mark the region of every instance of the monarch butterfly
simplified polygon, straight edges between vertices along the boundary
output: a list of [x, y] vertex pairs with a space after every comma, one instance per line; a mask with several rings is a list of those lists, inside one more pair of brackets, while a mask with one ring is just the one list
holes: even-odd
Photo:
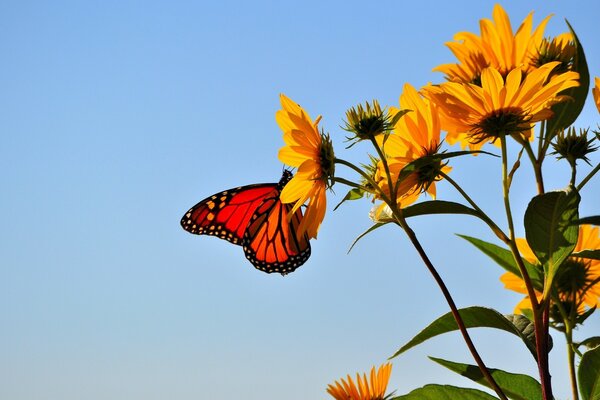
[[216, 236], [243, 247], [246, 258], [258, 269], [268, 273], [278, 272], [283, 275], [292, 272], [307, 261], [311, 252], [308, 235], [298, 236], [297, 229], [303, 216], [302, 211], [299, 207], [290, 218], [293, 204], [283, 204], [279, 197], [282, 190], [292, 177], [292, 173], [285, 169], [279, 183], [266, 183], [247, 185], [217, 193], [201, 201], [190, 209], [181, 219], [183, 229], [193, 234], [204, 234]]

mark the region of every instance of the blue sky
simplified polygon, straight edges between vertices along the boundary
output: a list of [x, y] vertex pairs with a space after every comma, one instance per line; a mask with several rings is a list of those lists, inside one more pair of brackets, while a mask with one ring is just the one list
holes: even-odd
[[[278, 181], [282, 168], [276, 154], [283, 142], [274, 118], [281, 92], [303, 105], [312, 116], [323, 115], [322, 126], [332, 134], [338, 155], [356, 162], [366, 161], [366, 146], [344, 151], [342, 120], [346, 108], [376, 97], [383, 105], [396, 105], [404, 82], [420, 86], [443, 78], [431, 68], [455, 60], [443, 44], [459, 31], [478, 31], [478, 19], [491, 16], [493, 1], [415, 2], [235, 2], [22, 2], [0, 3], [0, 170], [2, 223], [0, 227], [0, 397], [8, 399], [274, 399], [326, 399], [325, 386], [336, 379], [380, 363], [448, 307], [401, 231], [381, 229], [363, 240], [348, 256], [347, 251], [354, 238], [369, 226], [369, 201], [355, 202], [328, 213], [308, 263], [286, 277], [260, 273], [245, 260], [242, 249], [213, 237], [189, 235], [180, 228], [179, 219], [192, 204], [216, 192], [243, 184]], [[460, 233], [494, 240], [482, 224], [464, 217], [423, 218], [413, 221], [414, 228], [461, 306], [486, 305], [508, 314], [520, 297], [501, 288], [500, 269], [453, 234]], [[546, 33], [553, 36], [566, 30], [565, 17], [572, 23], [584, 47], [592, 75], [600, 76], [600, 47], [597, 42], [599, 4], [592, 0], [576, 2], [504, 2], [515, 28], [530, 10], [535, 10], [535, 23], [554, 12]], [[471, 362], [463, 344], [457, 335], [446, 335], [395, 359], [390, 387], [404, 393], [430, 382], [470, 385], [428, 360], [426, 355]], [[454, 162], [453, 175], [500, 221], [500, 171], [495, 159], [481, 157]], [[535, 365], [517, 339], [496, 332], [474, 331], [475, 339], [490, 366], [536, 375]], [[513, 186], [514, 212], [521, 218], [528, 199], [535, 194], [529, 167], [525, 162]], [[562, 340], [558, 335], [552, 355], [557, 399], [569, 396]], [[551, 190], [567, 185], [567, 164], [548, 160], [547, 185]], [[595, 180], [584, 191], [581, 215], [597, 214], [600, 191]], [[596, 126], [600, 117], [590, 101], [578, 121], [578, 126]], [[595, 314], [579, 335], [580, 339], [600, 330], [600, 318]], [[439, 184], [439, 199], [458, 200], [449, 185]], [[346, 190], [336, 185], [330, 204], [336, 204]], [[352, 179], [350, 172], [339, 169], [339, 175]]]

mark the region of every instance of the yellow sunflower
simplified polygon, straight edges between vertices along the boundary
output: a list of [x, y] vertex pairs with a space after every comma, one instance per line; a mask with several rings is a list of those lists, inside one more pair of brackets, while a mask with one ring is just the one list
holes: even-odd
[[385, 392], [391, 375], [392, 365], [388, 363], [380, 366], [377, 371], [372, 367], [369, 380], [365, 374], [361, 377], [357, 372], [356, 384], [348, 374], [346, 379], [341, 378], [341, 382], [336, 380], [333, 384], [328, 385], [327, 392], [337, 400], [383, 400], [389, 396], [385, 396]]
[[493, 67], [504, 77], [515, 68], [520, 68], [526, 73], [534, 69], [532, 61], [536, 56], [542, 42], [545, 28], [551, 16], [546, 17], [532, 33], [533, 11], [525, 18], [514, 34], [508, 15], [500, 5], [495, 4], [492, 15], [493, 20], [485, 19], [480, 20], [480, 36], [469, 32], [459, 32], [454, 37], [455, 41], [446, 43], [459, 62], [441, 65], [433, 69], [445, 74], [448, 81], [479, 84], [482, 71], [488, 67]]
[[[600, 261], [575, 257], [569, 257], [558, 271], [555, 281], [556, 288], [561, 301], [568, 302], [576, 308], [579, 314], [583, 313], [586, 307], [600, 307]], [[579, 229], [579, 236], [574, 251], [591, 250], [600, 249], [600, 235], [599, 228], [583, 224]], [[527, 293], [523, 280], [514, 274], [507, 272], [500, 277], [506, 288], [523, 294]], [[525, 239], [517, 239], [517, 246], [522, 257], [532, 264], [538, 263], [536, 257], [529, 247]], [[532, 308], [530, 299], [526, 296], [515, 308], [515, 313]], [[540, 301], [543, 295], [536, 290], [536, 295]]]
[[600, 79], [599, 77], [595, 77], [594, 81], [596, 85], [592, 89], [593, 96], [595, 104], [599, 112], [600, 112]]
[[326, 192], [333, 174], [333, 149], [329, 137], [319, 132], [318, 127], [320, 116], [313, 122], [308, 114], [297, 104], [281, 93], [280, 98], [282, 109], [276, 112], [276, 121], [284, 133], [283, 138], [286, 145], [280, 149], [278, 156], [281, 162], [298, 169], [296, 174], [284, 188], [280, 195], [280, 200], [284, 203], [295, 203], [291, 215], [300, 207], [308, 201], [307, 207], [298, 229], [300, 235], [307, 233], [310, 238], [315, 238], [326, 213]]
[[426, 86], [422, 91], [426, 97], [437, 104], [442, 114], [442, 128], [448, 132], [447, 140], [458, 140], [472, 149], [480, 149], [485, 142], [494, 142], [503, 135], [512, 135], [518, 140], [525, 140], [531, 138], [531, 130], [535, 122], [548, 119], [553, 115], [550, 106], [566, 99], [558, 94], [568, 88], [579, 86], [577, 72], [551, 74], [560, 62], [550, 62], [524, 76], [520, 68], [512, 69], [504, 79], [498, 70], [490, 67], [482, 70], [481, 85], [447, 82], [437, 86]]
[[[378, 137], [378, 141], [382, 146], [388, 164], [393, 185], [395, 185], [401, 170], [411, 162], [423, 157], [436, 154], [440, 147], [440, 121], [437, 106], [421, 96], [411, 84], [405, 84], [400, 99], [400, 109], [391, 106], [389, 112], [392, 117], [403, 109], [412, 110], [400, 118], [396, 123], [392, 132], [384, 142], [383, 137]], [[397, 185], [397, 200], [403, 208], [416, 201], [422, 193], [426, 192], [435, 198], [436, 194], [435, 182], [441, 179], [440, 172], [448, 173], [451, 169], [440, 162], [436, 164], [427, 166], [412, 173]], [[375, 179], [381, 189], [388, 196], [392, 196], [383, 162], [378, 161]]]

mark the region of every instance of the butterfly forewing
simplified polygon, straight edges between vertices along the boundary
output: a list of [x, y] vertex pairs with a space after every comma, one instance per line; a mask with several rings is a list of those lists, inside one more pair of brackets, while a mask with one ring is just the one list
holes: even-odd
[[240, 244], [247, 226], [257, 208], [267, 196], [279, 194], [276, 183], [264, 183], [244, 186], [220, 192], [201, 201], [190, 209], [181, 219], [181, 226], [187, 231], [194, 234], [202, 234], [213, 235], [236, 244]]

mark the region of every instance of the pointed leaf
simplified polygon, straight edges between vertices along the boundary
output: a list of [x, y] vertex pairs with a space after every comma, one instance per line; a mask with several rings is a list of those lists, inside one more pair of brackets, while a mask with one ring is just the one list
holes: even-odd
[[578, 370], [578, 374], [579, 388], [582, 400], [600, 400], [600, 347], [597, 347], [584, 353], [581, 359]]
[[343, 203], [348, 200], [355, 200], [360, 199], [364, 196], [364, 191], [358, 188], [354, 188], [348, 191], [348, 192], [342, 200], [335, 206], [334, 211]]
[[381, 227], [382, 226], [387, 224], [391, 222], [391, 221], [387, 222], [376, 223], [364, 232], [357, 237], [352, 244], [349, 249], [348, 254], [360, 239], [361, 239], [369, 233]]
[[464, 388], [454, 386], [446, 385], [428, 384], [405, 395], [394, 397], [389, 400], [497, 400], [497, 398], [485, 392], [476, 389]]
[[[513, 253], [509, 250], [491, 243], [475, 238], [464, 235], [457, 235], [460, 237], [468, 241], [493, 260], [504, 269], [520, 277], [521, 275], [520, 271], [514, 259]], [[523, 262], [535, 288], [542, 291], [542, 278], [540, 268], [523, 259]]]
[[577, 344], [577, 347], [585, 346], [589, 349], [592, 349], [600, 346], [600, 336], [595, 336], [586, 339], [581, 342]]
[[[533, 341], [507, 318], [495, 310], [477, 306], [460, 309], [459, 312], [467, 328], [483, 327], [499, 329], [514, 334], [522, 340], [535, 358], [536, 358], [535, 342]], [[451, 312], [450, 312], [438, 318], [397, 351], [391, 358], [393, 358], [418, 345], [432, 338], [441, 334], [458, 330], [458, 327]]]
[[544, 296], [546, 298], [557, 270], [565, 259], [572, 253], [578, 238], [578, 226], [572, 223], [578, 218], [578, 208], [580, 197], [576, 190], [570, 189], [566, 191], [555, 191], [535, 196], [530, 202], [525, 213], [524, 222], [527, 242], [544, 268], [545, 275]]
[[407, 218], [421, 215], [436, 214], [461, 214], [479, 216], [479, 214], [473, 209], [462, 204], [454, 202], [438, 200], [426, 201], [412, 205], [403, 209], [403, 216]]
[[583, 250], [579, 252], [575, 252], [571, 255], [575, 257], [585, 258], [589, 259], [600, 260], [600, 249], [596, 249], [598, 250]]
[[568, 21], [566, 22], [574, 39], [576, 50], [572, 70], [579, 73], [579, 86], [565, 90], [560, 94], [569, 96], [572, 100], [559, 103], [554, 105], [552, 109], [554, 116], [547, 122], [546, 137], [550, 140], [560, 131], [573, 124], [583, 108], [588, 94], [590, 80], [588, 68], [583, 48], [577, 36]]
[[589, 216], [591, 217], [587, 217], [581, 218], [575, 221], [576, 224], [581, 225], [588, 224], [600, 226], [600, 216]]
[[[542, 395], [541, 386], [537, 380], [531, 377], [526, 375], [510, 373], [497, 369], [488, 369], [495, 381], [505, 394], [512, 400], [542, 400]], [[454, 362], [438, 358], [428, 357], [433, 361], [471, 380], [489, 388], [491, 388], [488, 382], [482, 373], [478, 366]]]

